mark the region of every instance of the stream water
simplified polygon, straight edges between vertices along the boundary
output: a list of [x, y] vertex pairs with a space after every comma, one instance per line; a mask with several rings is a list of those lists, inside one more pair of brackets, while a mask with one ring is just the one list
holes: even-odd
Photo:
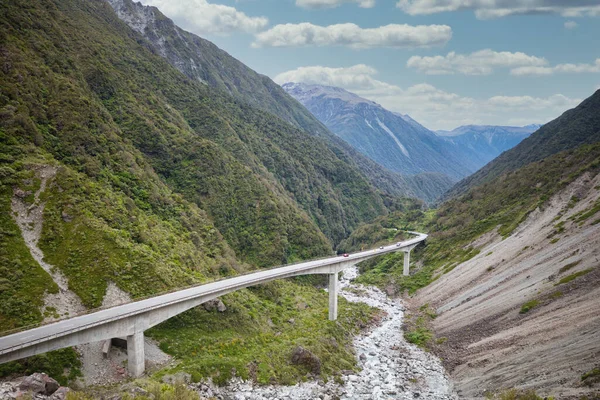
[[352, 302], [363, 302], [383, 310], [387, 313], [379, 326], [373, 327], [370, 331], [355, 338], [354, 343], [358, 363], [362, 369], [359, 373], [342, 376], [344, 384], [337, 384], [331, 381], [327, 383], [312, 381], [290, 386], [255, 386], [250, 382], [234, 380], [227, 386], [220, 388], [201, 385], [197, 388], [202, 395], [228, 400], [268, 400], [361, 399], [456, 399], [452, 386], [439, 359], [404, 340], [401, 328], [404, 312], [404, 308], [400, 299], [392, 299], [377, 288], [351, 283], [358, 274], [357, 266], [345, 269], [340, 284], [340, 295]]

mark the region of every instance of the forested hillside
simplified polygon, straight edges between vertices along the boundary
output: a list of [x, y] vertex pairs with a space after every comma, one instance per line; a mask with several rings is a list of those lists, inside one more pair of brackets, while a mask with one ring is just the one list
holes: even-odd
[[[109, 139], [138, 153], [132, 162], [142, 160], [159, 174], [162, 181], [209, 213], [219, 230], [241, 258], [257, 265], [268, 265], [323, 253], [346, 235], [359, 222], [386, 212], [381, 197], [358, 170], [323, 143], [277, 118], [248, 106], [181, 74], [140, 43], [140, 38], [117, 18], [104, 2], [76, 3], [62, 2], [55, 6], [8, 7], [3, 25], [5, 67], [3, 72], [5, 124], [25, 124], [29, 135], [20, 135], [19, 140], [32, 142], [61, 162], [95, 179], [129, 164], [114, 161], [114, 150], [102, 144]], [[131, 172], [125, 170], [119, 179], [128, 190], [136, 189]], [[150, 196], [151, 190], [136, 192], [143, 196]], [[112, 186], [116, 179], [108, 177]]]
[[[115, 275], [118, 285], [134, 295], [140, 295], [195, 282], [213, 274], [228, 274], [242, 260], [257, 266], [267, 266], [332, 253], [332, 243], [340, 240], [359, 222], [387, 212], [382, 198], [360, 173], [321, 142], [277, 118], [254, 109], [181, 74], [140, 42], [140, 38], [118, 19], [107, 3], [76, 1], [54, 2], [8, 3], [2, 16], [1, 125], [4, 204], [7, 212], [14, 189], [28, 194], [38, 190], [40, 178], [35, 174], [42, 164], [58, 167], [56, 179], [43, 196], [48, 199], [44, 213], [45, 221], [40, 245], [49, 259], [80, 287], [79, 294], [88, 306], [99, 306], [108, 276]], [[20, 246], [5, 244], [7, 265], [15, 262]], [[18, 242], [16, 226], [7, 218], [5, 240]], [[19, 261], [32, 267], [30, 258], [24, 253]], [[21, 315], [16, 307], [7, 307], [7, 313]], [[25, 283], [15, 285], [11, 290], [27, 290]], [[25, 274], [18, 279], [32, 279], [33, 275]], [[168, 274], [158, 268], [172, 269]]]
[[[109, 4], [99, 0], [5, 2], [0, 15], [0, 202], [3, 212], [0, 221], [0, 331], [71, 316], [76, 312], [103, 305], [111, 285], [134, 299], [250, 270], [333, 253], [333, 246], [359, 223], [385, 213], [397, 200], [379, 192], [341, 150], [274, 116], [189, 77], [176, 70], [141, 37], [118, 18]], [[260, 373], [263, 381], [298, 379], [308, 372], [289, 364], [286, 357], [300, 335], [317, 356], [337, 355], [323, 362], [323, 377], [352, 366], [353, 357], [348, 348], [352, 332], [371, 318], [373, 310], [363, 305], [348, 305], [341, 325], [320, 324], [328, 303], [325, 293], [313, 287], [285, 281], [225, 297], [229, 310], [224, 316], [198, 309], [192, 312], [209, 322], [201, 327], [190, 327], [186, 334], [191, 343], [229, 335], [242, 348], [225, 358], [216, 347], [214, 357], [187, 360], [199, 376], [227, 376], [234, 364], [240, 374], [247, 374], [248, 358], [269, 367]], [[66, 351], [23, 362], [23, 367], [77, 374], [76, 354]], [[0, 376], [21, 370], [21, 363], [2, 365]], [[261, 345], [261, 355], [249, 344], [270, 337], [270, 345]], [[183, 315], [169, 323], [187, 327], [189, 316]], [[322, 338], [337, 338], [336, 348], [320, 342]], [[298, 322], [292, 326], [280, 318], [284, 313]], [[296, 302], [310, 308], [299, 317]], [[153, 333], [168, 342], [171, 334]], [[75, 303], [56, 307], [70, 297]], [[56, 282], [59, 275], [64, 278], [64, 288]], [[72, 371], [63, 369], [74, 362]], [[332, 362], [339, 357], [344, 363]]]
[[[154, 52], [161, 55], [173, 66], [193, 80], [204, 83], [235, 98], [238, 103], [245, 103], [253, 108], [265, 111], [299, 128], [309, 135], [321, 138], [328, 151], [334, 152], [337, 157], [354, 169], [358, 169], [371, 185], [385, 193], [396, 196], [413, 196], [429, 201], [435, 200], [451, 186], [449, 180], [437, 175], [424, 175], [417, 177], [403, 176], [385, 168], [363, 155], [332, 133], [304, 107], [269, 78], [254, 71], [210, 42], [178, 27], [155, 7], [147, 6], [128, 0], [109, 0], [110, 3], [120, 18], [148, 41], [143, 43]], [[260, 159], [265, 164], [271, 163], [270, 157]], [[287, 188], [296, 194], [295, 188]]]

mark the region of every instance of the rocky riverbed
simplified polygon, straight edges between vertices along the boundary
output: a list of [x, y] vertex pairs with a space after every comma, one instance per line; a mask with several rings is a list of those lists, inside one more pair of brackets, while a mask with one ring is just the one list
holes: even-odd
[[228, 385], [220, 388], [204, 384], [198, 384], [194, 387], [202, 396], [230, 400], [294, 399], [299, 400], [328, 399], [413, 399], [418, 398], [435, 400], [440, 399], [456, 399], [452, 386], [439, 359], [404, 340], [401, 328], [404, 310], [402, 303], [399, 299], [392, 299], [376, 288], [351, 283], [358, 273], [356, 266], [344, 271], [340, 286], [342, 295], [350, 302], [363, 302], [385, 311], [387, 315], [383, 318], [380, 325], [357, 337], [354, 342], [358, 363], [362, 369], [361, 373], [343, 375], [343, 384], [315, 381], [302, 383], [292, 386], [255, 386], [250, 382], [234, 380]]

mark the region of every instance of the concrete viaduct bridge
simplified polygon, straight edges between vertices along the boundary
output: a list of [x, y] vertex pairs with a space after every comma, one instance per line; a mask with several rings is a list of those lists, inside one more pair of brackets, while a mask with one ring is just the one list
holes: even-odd
[[201, 304], [226, 294], [240, 289], [274, 280], [302, 275], [325, 274], [329, 276], [329, 320], [336, 320], [338, 308], [337, 300], [339, 272], [352, 265], [380, 255], [398, 251], [404, 252], [404, 276], [409, 274], [410, 251], [429, 236], [415, 232], [408, 232], [418, 237], [378, 249], [351, 254], [347, 257], [337, 256], [259, 271], [150, 298], [125, 304], [60, 321], [6, 336], [0, 338], [0, 363], [8, 362], [58, 349], [120, 337], [127, 337], [128, 367], [131, 376], [137, 377], [143, 374], [145, 367], [144, 344], [144, 331], [172, 317]]

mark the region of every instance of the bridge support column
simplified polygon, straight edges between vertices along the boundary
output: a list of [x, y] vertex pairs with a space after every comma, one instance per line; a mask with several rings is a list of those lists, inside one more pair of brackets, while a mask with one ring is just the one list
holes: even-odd
[[403, 274], [404, 276], [408, 276], [409, 274], [410, 254], [410, 250], [404, 252], [404, 257]]
[[329, 295], [329, 320], [334, 321], [337, 319], [338, 309], [338, 298], [337, 298], [339, 282], [338, 279], [338, 272], [329, 274], [329, 285], [328, 289]]
[[145, 368], [144, 339], [143, 331], [134, 333], [132, 336], [127, 336], [128, 369], [130, 376], [137, 378], [141, 376], [144, 372]]

